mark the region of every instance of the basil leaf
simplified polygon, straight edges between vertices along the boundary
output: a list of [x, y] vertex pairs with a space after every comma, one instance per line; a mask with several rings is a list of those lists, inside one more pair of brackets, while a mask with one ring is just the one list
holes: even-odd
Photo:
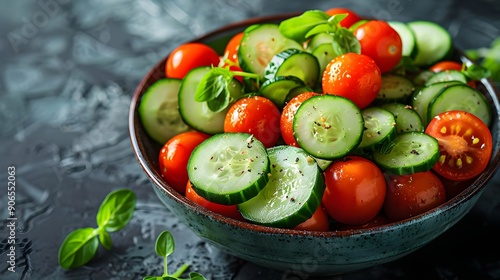
[[162, 257], [166, 257], [170, 255], [174, 252], [175, 248], [174, 238], [173, 238], [172, 234], [168, 231], [162, 231], [156, 240], [155, 247], [156, 254]]
[[99, 233], [99, 240], [102, 245], [108, 250], [110, 250], [112, 246], [112, 242], [110, 234], [106, 231], [104, 230]]
[[301, 43], [306, 40], [306, 34], [311, 30], [318, 25], [323, 24], [328, 24], [328, 19], [331, 17], [323, 11], [319, 10], [309, 10], [298, 16], [290, 18], [285, 20], [280, 23], [279, 28], [280, 33], [286, 37], [294, 40]]
[[64, 240], [59, 250], [58, 257], [58, 261], [61, 267], [65, 269], [72, 269], [80, 267], [86, 264], [92, 259], [96, 252], [98, 248], [99, 242], [97, 237], [98, 233], [94, 228], [82, 228], [74, 231], [69, 234]]
[[349, 52], [360, 54], [361, 52], [361, 47], [359, 42], [352, 32], [345, 28], [339, 28], [333, 35], [333, 48], [336, 53], [341, 54], [351, 53]]
[[491, 79], [496, 82], [500, 82], [500, 59], [498, 60], [488, 57], [486, 58], [485, 58], [482, 64], [484, 67], [488, 68], [491, 72]]
[[326, 24], [321, 24], [316, 26], [308, 32], [305, 36], [305, 38], [308, 38], [315, 35], [322, 33], [331, 33], [335, 32], [336, 28], [334, 26], [324, 23]]
[[96, 219], [98, 227], [104, 227], [107, 232], [113, 232], [118, 230], [124, 227], [129, 221], [132, 217], [135, 209], [136, 202], [136, 198], [135, 194], [131, 190], [125, 189], [120, 189], [112, 192], [108, 194], [102, 203], [98, 211]]
[[190, 279], [193, 280], [207, 280], [202, 274], [195, 272], [191, 272], [189, 275]]
[[328, 19], [328, 22], [335, 25], [340, 25], [340, 22], [344, 19], [350, 14], [346, 13], [343, 13], [345, 14], [336, 14], [332, 16]]
[[198, 85], [195, 95], [195, 101], [202, 102], [206, 101], [209, 109], [214, 112], [219, 112], [225, 109], [229, 105], [230, 97], [230, 92], [229, 87], [234, 75], [229, 69], [223, 68], [212, 68], [202, 79]]
[[468, 66], [465, 71], [462, 72], [469, 78], [473, 80], [480, 80], [483, 78], [488, 78], [492, 75], [491, 71], [487, 68], [480, 65], [475, 64], [471, 64], [473, 65]]
[[213, 68], [205, 74], [199, 83], [195, 95], [195, 101], [200, 102], [208, 101], [216, 98], [222, 93], [224, 88], [227, 88], [229, 83], [233, 77], [233, 73], [229, 70], [225, 68]]

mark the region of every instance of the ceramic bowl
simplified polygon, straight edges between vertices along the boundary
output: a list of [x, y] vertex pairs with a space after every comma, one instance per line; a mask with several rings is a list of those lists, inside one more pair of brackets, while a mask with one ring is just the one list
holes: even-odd
[[[483, 80], [477, 88], [483, 92], [493, 107], [493, 122], [491, 127], [494, 140], [494, 148], [491, 161], [484, 173], [470, 183], [466, 189], [442, 205], [430, 211], [406, 220], [368, 229], [349, 230], [325, 232], [313, 232], [265, 227], [231, 219], [209, 211], [191, 202], [162, 180], [158, 167], [158, 154], [161, 147], [147, 135], [138, 118], [137, 110], [142, 94], [155, 80], [164, 77], [164, 68], [165, 58], [156, 65], [144, 78], [135, 91], [130, 105], [129, 120], [130, 137], [133, 150], [140, 165], [152, 183], [153, 189], [162, 202], [183, 221], [192, 231], [211, 244], [228, 253], [244, 260], [292, 274], [311, 275], [329, 275], [346, 273], [389, 262], [411, 253], [425, 245], [453, 226], [475, 205], [488, 182], [498, 169], [500, 161], [499, 146], [499, 134], [500, 126], [498, 114], [500, 107], [495, 89], [489, 81]], [[195, 40], [208, 43], [221, 53], [230, 37], [253, 23], [276, 22], [291, 15], [287, 14], [252, 19], [226, 26]], [[455, 55], [457, 59], [468, 60], [457, 51]]]

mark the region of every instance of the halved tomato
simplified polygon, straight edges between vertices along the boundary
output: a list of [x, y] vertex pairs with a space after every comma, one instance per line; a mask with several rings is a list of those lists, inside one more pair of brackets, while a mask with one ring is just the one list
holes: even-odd
[[493, 147], [491, 133], [487, 125], [480, 119], [474, 115], [468, 112], [459, 110], [452, 110], [440, 114], [434, 117], [430, 122], [425, 131], [428, 134], [434, 137], [439, 141], [440, 151], [440, 159], [433, 168], [436, 172], [443, 177], [451, 180], [460, 181], [471, 179], [481, 174], [486, 168], [489, 162], [492, 152]]

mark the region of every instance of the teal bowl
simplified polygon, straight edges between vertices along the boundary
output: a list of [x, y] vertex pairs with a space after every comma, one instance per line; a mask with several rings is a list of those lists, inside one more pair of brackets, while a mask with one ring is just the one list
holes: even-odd
[[[131, 100], [129, 115], [129, 131], [132, 148], [140, 165], [150, 180], [154, 191], [162, 202], [186, 224], [192, 231], [212, 245], [234, 256], [259, 265], [282, 271], [291, 275], [333, 275], [346, 273], [393, 261], [411, 253], [427, 244], [456, 224], [476, 204], [488, 182], [496, 172], [500, 164], [499, 141], [499, 111], [500, 107], [497, 94], [491, 82], [484, 79], [478, 86], [493, 106], [493, 121], [491, 127], [494, 140], [494, 148], [492, 158], [485, 172], [471, 182], [467, 188], [442, 205], [432, 210], [406, 220], [367, 229], [356, 229], [325, 232], [316, 232], [266, 227], [228, 218], [208, 210], [193, 203], [166, 183], [161, 177], [158, 166], [158, 154], [161, 146], [153, 141], [146, 133], [138, 117], [137, 110], [141, 97], [147, 88], [156, 80], [165, 77], [164, 68], [165, 58], [156, 65], [144, 78], [138, 86]], [[231, 36], [253, 24], [267, 22], [277, 22], [292, 15], [285, 14], [273, 16], [254, 18], [223, 27], [195, 40], [207, 43], [221, 53]], [[460, 51], [455, 51], [455, 57], [464, 61], [469, 61]]]

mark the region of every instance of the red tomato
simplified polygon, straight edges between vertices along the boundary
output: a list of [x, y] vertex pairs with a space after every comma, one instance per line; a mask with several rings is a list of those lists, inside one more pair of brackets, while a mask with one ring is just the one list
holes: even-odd
[[165, 143], [159, 154], [159, 168], [163, 178], [167, 183], [179, 192], [184, 194], [186, 188], [186, 184], [188, 180], [187, 167], [188, 160], [194, 148], [211, 136], [209, 135], [195, 131], [191, 131], [178, 134]]
[[434, 72], [439, 72], [447, 70], [453, 70], [462, 71], [462, 69], [463, 65], [461, 63], [454, 61], [441, 61], [431, 66], [429, 69], [430, 70]]
[[322, 200], [322, 202], [328, 214], [337, 222], [350, 225], [362, 225], [373, 219], [380, 211], [383, 205], [386, 192], [386, 183], [383, 174], [377, 165], [365, 158], [358, 156], [348, 156], [343, 159], [332, 163], [324, 172], [326, 187]]
[[228, 43], [225, 48], [224, 54], [224, 58], [227, 59], [233, 63], [237, 66], [239, 66], [238, 57], [238, 52], [242, 38], [244, 34], [245, 33], [241, 32], [233, 36]]
[[300, 224], [295, 227], [294, 229], [300, 230], [319, 231], [328, 231], [329, 229], [329, 219], [327, 214], [322, 205], [321, 207], [321, 204], [313, 214], [312, 217]]
[[[241, 73], [242, 69], [239, 66], [238, 54], [238, 50], [240, 45], [241, 40], [244, 34], [245, 33], [241, 32], [233, 36], [228, 43], [225, 48], [223, 59], [220, 62], [219, 66], [225, 68], [223, 67], [228, 67], [232, 71], [240, 71]], [[236, 75], [234, 76], [238, 81], [243, 82], [243, 77], [241, 76]]]
[[186, 186], [185, 194], [186, 198], [203, 207], [213, 212], [220, 214], [224, 216], [243, 221], [244, 219], [238, 210], [236, 205], [224, 205], [208, 201], [204, 198], [196, 193], [192, 187], [191, 182], [190, 184], [189, 180]]
[[252, 134], [257, 139], [263, 143], [266, 148], [274, 146], [277, 142], [280, 136], [280, 117], [281, 113], [277, 106], [273, 102], [266, 98], [261, 96], [254, 96], [240, 99], [233, 103], [227, 112], [224, 123], [224, 132], [244, 132]]
[[402, 57], [402, 41], [399, 35], [387, 22], [378, 20], [372, 20], [357, 27], [354, 32], [355, 37], [359, 40], [361, 47], [361, 53], [366, 55], [373, 59], [380, 69], [381, 72], [384, 73], [394, 68], [400, 61]]
[[299, 145], [296, 140], [293, 134], [293, 119], [296, 112], [301, 104], [306, 100], [315, 95], [318, 95], [318, 93], [312, 92], [305, 92], [298, 95], [293, 98], [284, 106], [281, 114], [280, 123], [280, 127], [281, 135], [285, 143], [292, 146], [299, 147]]
[[186, 43], [174, 49], [168, 57], [165, 66], [166, 77], [182, 79], [189, 71], [197, 67], [206, 66], [218, 66], [220, 59], [216, 51], [206, 44], [200, 43]]
[[326, 13], [331, 16], [338, 14], [348, 14], [348, 16], [341, 21], [340, 24], [343, 27], [348, 28], [352, 26], [355, 23], [361, 20], [362, 18], [353, 11], [349, 9], [340, 7], [337, 7], [326, 10]]
[[451, 180], [461, 181], [473, 178], [481, 174], [486, 168], [489, 162], [492, 152], [493, 147], [492, 142], [492, 136], [487, 125], [480, 119], [474, 115], [465, 111], [453, 110], [436, 115], [430, 122], [425, 131], [428, 134], [436, 138], [439, 142], [441, 156], [438, 162], [433, 168], [438, 174]]
[[361, 109], [367, 107], [376, 97], [381, 88], [382, 82], [381, 73], [374, 60], [364, 54], [349, 53], [334, 58], [327, 66], [323, 74], [322, 81], [322, 89], [324, 93], [333, 94], [343, 96], [351, 100]]
[[391, 221], [399, 221], [423, 213], [440, 205], [446, 201], [446, 195], [444, 186], [438, 177], [430, 171], [420, 172], [409, 175], [388, 175], [387, 182], [387, 193], [383, 209], [387, 217]]

